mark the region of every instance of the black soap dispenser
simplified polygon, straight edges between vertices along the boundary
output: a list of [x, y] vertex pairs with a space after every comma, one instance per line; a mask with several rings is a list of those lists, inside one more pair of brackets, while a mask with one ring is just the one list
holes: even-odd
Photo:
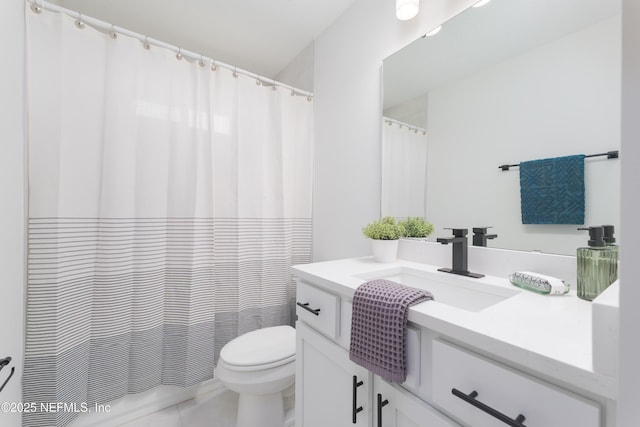
[[619, 247], [616, 243], [616, 239], [614, 236], [615, 231], [615, 227], [612, 225], [603, 225], [603, 230], [604, 234], [603, 239], [605, 241], [605, 245], [615, 250], [617, 254], [617, 257], [619, 257]]
[[604, 240], [604, 228], [601, 226], [593, 226], [586, 228], [579, 228], [579, 230], [588, 230], [590, 237], [587, 247], [582, 247], [577, 249], [577, 289], [578, 297], [590, 301], [594, 299], [612, 283], [617, 279], [617, 250], [607, 245]]

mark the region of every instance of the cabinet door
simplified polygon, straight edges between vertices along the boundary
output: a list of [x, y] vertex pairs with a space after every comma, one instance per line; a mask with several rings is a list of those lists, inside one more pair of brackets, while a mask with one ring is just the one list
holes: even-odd
[[368, 371], [350, 361], [347, 352], [334, 343], [323, 337], [300, 320], [296, 325], [297, 333], [296, 378], [296, 427], [358, 426], [369, 427], [371, 412], [371, 376]]
[[374, 409], [373, 420], [373, 427], [449, 427], [458, 426], [458, 424], [429, 405], [407, 391], [403, 390], [388, 383], [374, 375], [373, 402]]

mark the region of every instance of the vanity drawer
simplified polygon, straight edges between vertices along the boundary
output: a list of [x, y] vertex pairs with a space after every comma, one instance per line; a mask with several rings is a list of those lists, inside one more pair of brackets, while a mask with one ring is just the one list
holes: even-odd
[[320, 332], [332, 339], [336, 339], [338, 334], [339, 297], [335, 295], [317, 288], [302, 281], [298, 281], [297, 292], [297, 302], [296, 313], [299, 319]]
[[[476, 427], [518, 425], [530, 427], [565, 427], [570, 426], [597, 427], [601, 425], [600, 406], [596, 403], [547, 383], [452, 345], [436, 340], [433, 344], [432, 385], [433, 400], [435, 404], [466, 424]], [[521, 414], [525, 419], [520, 423], [509, 424], [497, 418], [501, 415], [514, 420]], [[491, 408], [499, 413], [492, 415], [487, 413]], [[476, 407], [472, 403], [484, 406], [485, 411]]]

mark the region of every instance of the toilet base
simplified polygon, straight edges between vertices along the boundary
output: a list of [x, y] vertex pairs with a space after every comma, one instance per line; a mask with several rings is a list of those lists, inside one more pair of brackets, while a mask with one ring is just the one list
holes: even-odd
[[240, 393], [239, 397], [236, 427], [284, 427], [285, 416], [283, 400], [283, 396], [281, 392], [257, 395], [246, 393]]

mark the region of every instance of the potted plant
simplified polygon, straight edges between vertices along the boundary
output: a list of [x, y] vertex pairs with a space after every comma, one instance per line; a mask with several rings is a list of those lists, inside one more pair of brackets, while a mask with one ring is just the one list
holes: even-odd
[[404, 237], [409, 238], [424, 239], [434, 232], [434, 227], [432, 223], [428, 222], [425, 218], [419, 217], [408, 217], [403, 221], [401, 223], [404, 229]]
[[374, 221], [366, 225], [362, 230], [363, 234], [370, 239], [373, 253], [374, 260], [378, 262], [394, 262], [396, 258], [398, 243], [399, 239], [404, 236], [404, 228], [402, 224], [398, 222], [392, 216], [388, 216]]

